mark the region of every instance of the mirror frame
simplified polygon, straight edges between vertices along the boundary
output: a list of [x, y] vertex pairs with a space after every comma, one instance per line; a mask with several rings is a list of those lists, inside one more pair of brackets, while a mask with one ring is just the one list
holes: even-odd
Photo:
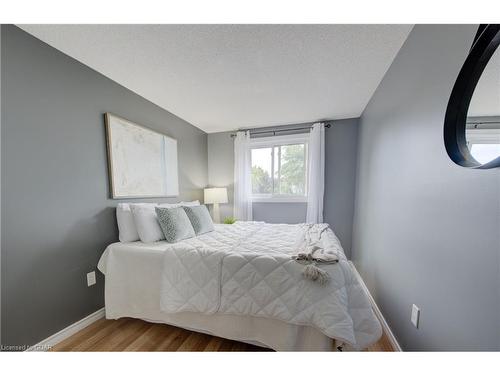
[[479, 25], [479, 27], [468, 55], [461, 69], [454, 86], [447, 107], [444, 124], [444, 141], [446, 150], [452, 161], [461, 166], [469, 168], [480, 169], [487, 169], [500, 167], [500, 156], [484, 164], [477, 162], [470, 153], [466, 143], [466, 121], [469, 106], [477, 84], [482, 74], [490, 59], [500, 44], [500, 25], [496, 24]]

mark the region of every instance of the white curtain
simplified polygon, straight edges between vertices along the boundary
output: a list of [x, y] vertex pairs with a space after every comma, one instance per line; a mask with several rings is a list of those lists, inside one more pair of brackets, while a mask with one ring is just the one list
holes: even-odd
[[245, 132], [237, 132], [234, 143], [235, 156], [234, 171], [234, 216], [239, 220], [252, 221], [252, 208], [251, 193], [252, 193], [251, 178], [250, 131]]
[[323, 207], [324, 189], [325, 167], [325, 128], [323, 123], [317, 123], [312, 126], [310, 134], [310, 138], [308, 150], [308, 195], [306, 219], [307, 223], [323, 223]]

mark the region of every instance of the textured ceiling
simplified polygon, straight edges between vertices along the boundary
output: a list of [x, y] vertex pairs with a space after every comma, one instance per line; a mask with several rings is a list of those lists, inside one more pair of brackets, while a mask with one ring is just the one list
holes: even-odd
[[328, 119], [357, 117], [361, 114], [409, 33], [413, 25], [19, 25], [26, 31], [167, 110], [207, 132], [231, 130], [238, 128], [268, 126]]

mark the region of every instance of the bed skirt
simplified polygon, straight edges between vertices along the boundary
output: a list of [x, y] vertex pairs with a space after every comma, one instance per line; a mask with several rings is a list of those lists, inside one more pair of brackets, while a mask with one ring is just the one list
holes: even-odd
[[327, 351], [336, 350], [335, 340], [331, 339], [312, 327], [292, 325], [284, 322], [264, 318], [217, 314], [209, 315], [188, 312], [169, 314], [158, 312], [141, 313], [137, 311], [132, 312], [122, 311], [119, 315], [116, 311], [112, 314], [106, 313], [106, 319], [117, 319], [123, 317], [135, 318], [155, 323], [163, 323], [190, 330], [224, 338], [270, 348], [279, 351]]

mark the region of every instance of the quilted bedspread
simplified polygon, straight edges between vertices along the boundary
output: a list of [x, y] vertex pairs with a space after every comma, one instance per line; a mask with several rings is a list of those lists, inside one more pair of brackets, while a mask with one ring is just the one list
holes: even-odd
[[[258, 222], [238, 222], [232, 225], [216, 225], [215, 231], [178, 243], [169, 247], [164, 256], [160, 303], [161, 310], [167, 313], [189, 312], [247, 315], [277, 319], [293, 324], [312, 326], [331, 338], [347, 343], [356, 349], [362, 349], [377, 341], [381, 335], [381, 327], [372, 310], [369, 300], [355, 276], [336, 236], [326, 224], [306, 225], [269, 224]], [[336, 253], [339, 263], [318, 265], [331, 276], [326, 286], [307, 279], [302, 274], [304, 266], [290, 257], [305, 245], [305, 238], [314, 238], [328, 253]]]

